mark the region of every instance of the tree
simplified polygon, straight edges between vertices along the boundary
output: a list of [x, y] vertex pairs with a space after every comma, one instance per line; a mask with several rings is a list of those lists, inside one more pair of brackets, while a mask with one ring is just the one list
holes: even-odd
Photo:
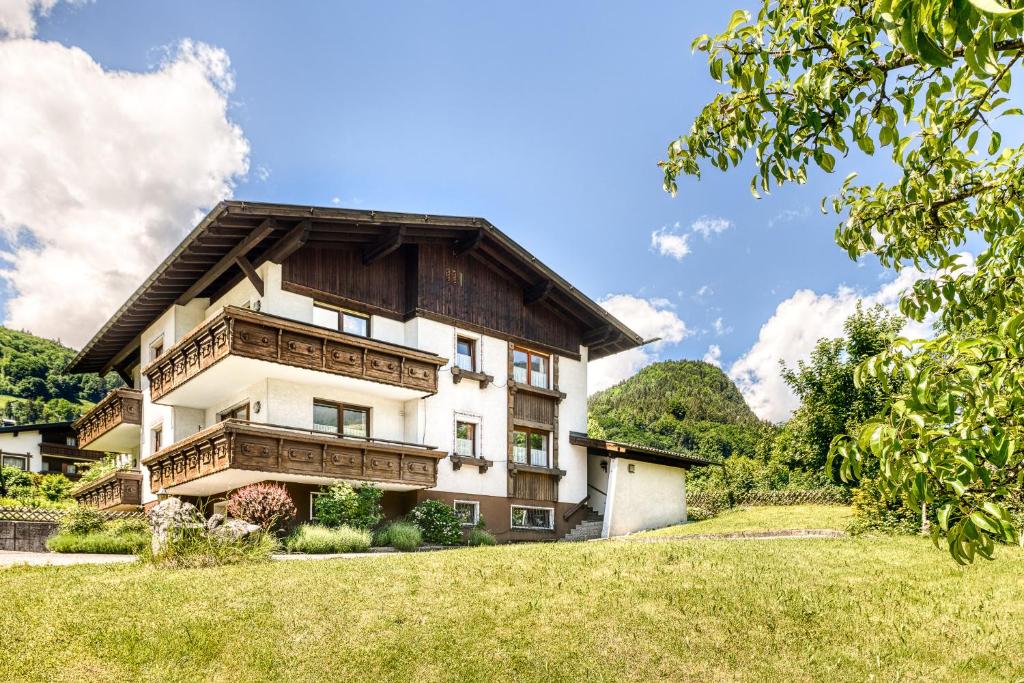
[[783, 458], [790, 466], [833, 474], [827, 461], [832, 442], [838, 436], [854, 431], [867, 420], [880, 414], [891, 401], [893, 385], [884, 389], [878, 381], [872, 380], [858, 384], [855, 380], [855, 369], [863, 362], [886, 350], [903, 327], [904, 320], [878, 305], [866, 310], [858, 303], [856, 311], [844, 322], [845, 337], [830, 340], [820, 339], [808, 361], [800, 361], [795, 369], [783, 367], [783, 378], [801, 400], [801, 404], [784, 430], [791, 439], [788, 443], [799, 446], [788, 450], [786, 439], [781, 439], [779, 445]]
[[[815, 167], [831, 174], [838, 155], [847, 157], [855, 146], [864, 155], [886, 154], [896, 175], [893, 181], [858, 185], [855, 173], [847, 176], [827, 206], [841, 216], [836, 241], [853, 258], [872, 253], [888, 268], [914, 267], [927, 272], [901, 300], [901, 312], [916, 320], [937, 312], [943, 329], [932, 340], [899, 340], [861, 366], [855, 379], [886, 384], [897, 377], [905, 386], [877, 419], [867, 421], [854, 437], [839, 440], [832, 448], [845, 478], [858, 478], [869, 460], [880, 464], [882, 486], [915, 508], [925, 502], [937, 510], [936, 540], [944, 534], [953, 558], [961, 563], [992, 556], [995, 541], [1014, 542], [1018, 537], [1007, 503], [1024, 482], [1024, 453], [1017, 448], [1024, 425], [1024, 232], [1020, 230], [1024, 189], [1024, 146], [1003, 145], [1002, 127], [1023, 113], [1006, 97], [1024, 54], [1024, 3], [995, 0], [765, 0], [756, 18], [741, 10], [734, 13], [724, 33], [696, 38], [692, 47], [707, 54], [711, 76], [726, 88], [702, 109], [688, 133], [673, 141], [662, 164], [666, 189], [675, 193], [680, 175], [699, 176], [705, 163], [726, 171], [752, 154], [755, 171], [749, 187], [755, 196], [785, 182], [803, 183]], [[972, 271], [956, 255], [970, 232], [986, 243]]]

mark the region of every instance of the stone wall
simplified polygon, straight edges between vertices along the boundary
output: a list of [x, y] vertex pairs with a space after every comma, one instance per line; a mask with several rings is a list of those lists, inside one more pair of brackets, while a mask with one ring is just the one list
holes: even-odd
[[56, 532], [57, 526], [56, 522], [12, 520], [0, 520], [0, 551], [47, 552], [45, 542], [49, 536]]

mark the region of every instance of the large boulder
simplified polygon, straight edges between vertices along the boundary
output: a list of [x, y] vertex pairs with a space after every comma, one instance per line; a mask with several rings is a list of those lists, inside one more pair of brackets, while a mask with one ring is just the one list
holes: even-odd
[[193, 505], [174, 497], [170, 497], [160, 502], [148, 512], [149, 521], [152, 528], [152, 538], [151, 545], [154, 556], [159, 554], [171, 534], [186, 530], [200, 529], [205, 530], [206, 524], [198, 509]]
[[237, 519], [227, 519], [213, 528], [209, 533], [214, 537], [230, 540], [240, 540], [262, 531], [260, 526]]

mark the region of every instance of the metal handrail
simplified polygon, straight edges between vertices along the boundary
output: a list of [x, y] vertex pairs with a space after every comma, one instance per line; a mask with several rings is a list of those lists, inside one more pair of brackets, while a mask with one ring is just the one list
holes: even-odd
[[314, 429], [269, 423], [257, 422], [235, 418], [229, 418], [220, 422], [224, 424], [236, 424], [253, 427], [285, 430], [321, 436], [332, 437], [340, 439], [355, 440], [386, 445], [420, 448], [426, 450], [437, 450], [436, 446], [376, 437], [367, 437], [322, 431]]
[[607, 493], [596, 487], [588, 483], [588, 488], [590, 488], [607, 497]]

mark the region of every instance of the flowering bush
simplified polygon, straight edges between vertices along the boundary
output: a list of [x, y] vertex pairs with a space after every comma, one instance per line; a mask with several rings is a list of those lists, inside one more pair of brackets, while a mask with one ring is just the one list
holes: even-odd
[[410, 521], [420, 528], [424, 542], [446, 545], [455, 545], [462, 542], [461, 521], [455, 512], [453, 507], [440, 501], [431, 499], [423, 501], [413, 508], [408, 517]]
[[277, 484], [261, 483], [251, 485], [235, 490], [229, 497], [227, 509], [228, 515], [257, 525], [269, 532], [282, 528], [295, 518], [297, 510], [285, 487]]

